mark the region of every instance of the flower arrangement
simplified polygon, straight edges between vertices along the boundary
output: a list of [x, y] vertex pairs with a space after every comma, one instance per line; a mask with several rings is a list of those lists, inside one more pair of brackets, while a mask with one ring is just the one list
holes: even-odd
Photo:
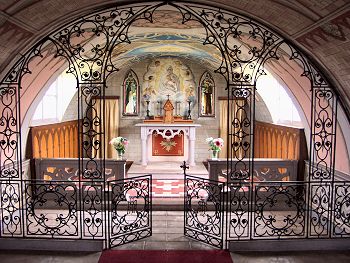
[[222, 138], [215, 138], [215, 139], [211, 137], [210, 137], [206, 139], [206, 141], [208, 144], [210, 148], [209, 149], [209, 150], [216, 151], [220, 151], [223, 146], [224, 142]]
[[112, 138], [110, 142], [108, 143], [110, 144], [119, 152], [123, 154], [125, 153], [125, 149], [129, 142], [126, 138], [122, 137], [115, 137], [117, 138]]

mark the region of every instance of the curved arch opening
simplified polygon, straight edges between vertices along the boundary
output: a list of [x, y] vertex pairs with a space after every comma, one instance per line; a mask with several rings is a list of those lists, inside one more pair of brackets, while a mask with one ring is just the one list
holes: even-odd
[[[172, 4], [168, 6], [160, 4], [155, 6], [147, 5], [138, 9], [138, 13], [129, 22], [122, 25], [124, 32], [120, 31], [111, 49], [110, 55], [105, 64], [107, 76], [119, 68], [128, 67], [137, 61], [151, 57], [174, 57], [199, 61], [208, 68], [227, 74], [226, 81], [234, 83], [250, 83], [256, 70], [254, 63], [265, 63], [256, 59], [262, 59], [262, 54], [270, 49], [270, 53], [274, 53], [279, 57], [280, 44], [276, 45], [276, 50], [271, 49], [270, 44], [281, 40], [280, 36], [266, 30], [264, 35], [262, 27], [254, 23], [241, 23], [232, 31], [227, 34], [227, 48], [225, 52], [219, 49], [222, 44], [215, 32], [213, 21], [230, 26], [229, 22], [224, 18], [227, 12], [221, 12], [215, 15], [209, 12], [204, 16], [199, 12], [200, 6], [193, 6]], [[81, 63], [76, 65], [82, 79], [90, 77], [97, 80], [103, 73], [93, 70], [100, 67], [99, 57], [110, 41], [107, 34], [95, 30], [96, 26], [90, 16], [89, 20], [81, 25], [82, 35], [62, 31], [53, 35], [53, 39], [64, 46], [68, 38], [73, 37], [70, 43], [76, 62]], [[268, 63], [276, 75], [285, 74], [281, 71], [291, 68], [296, 72], [304, 73], [296, 67], [305, 67], [301, 59], [294, 65], [286, 62], [287, 51], [285, 47], [281, 49], [284, 58], [282, 63]], [[172, 15], [178, 19], [184, 16], [181, 12], [187, 15], [182, 26], [171, 21], [166, 23], [159, 18], [165, 13], [174, 12], [178, 15]], [[309, 115], [306, 104], [300, 107]], [[315, 83], [317, 77], [310, 76]], [[309, 76], [314, 73], [307, 69]], [[50, 46], [45, 46], [46, 50], [50, 50]], [[181, 27], [181, 34], [176, 31]], [[239, 19], [245, 19], [239, 16], [234, 16]], [[289, 102], [282, 105], [293, 105]], [[151, 15], [153, 20], [148, 20]], [[262, 53], [257, 57], [258, 52]], [[299, 102], [300, 94], [297, 99]]]
[[[248, 199], [256, 194], [256, 204], [260, 204], [257, 195], [262, 194], [263, 206], [267, 206], [268, 198], [280, 195], [292, 199], [302, 215], [291, 221], [289, 216], [279, 214], [279, 220], [290, 223], [274, 236], [274, 229], [263, 230], [258, 228], [252, 234], [246, 225], [240, 231], [248, 231], [251, 237], [267, 237], [312, 236], [316, 230], [318, 237], [342, 234], [328, 228], [328, 222], [324, 223], [324, 209], [314, 208], [313, 199], [329, 193], [328, 187], [335, 186], [335, 169], [349, 172], [349, 158], [335, 162], [335, 155], [349, 152], [342, 133], [349, 130], [349, 125], [337, 119], [338, 98], [332, 87], [317, 68], [292, 45], [270, 30], [242, 16], [226, 11], [198, 5], [171, 2], [158, 4], [148, 3], [103, 10], [72, 22], [48, 36], [31, 49], [1, 83], [1, 111], [6, 124], [2, 125], [0, 154], [3, 178], [23, 180], [22, 164], [17, 162], [23, 158], [25, 135], [31, 115], [30, 108], [54, 73], [66, 68], [65, 72], [73, 75], [78, 91], [75, 98], [70, 99], [70, 106], [76, 109], [77, 117], [69, 126], [59, 126], [38, 131], [40, 135], [33, 137], [39, 149], [32, 151], [46, 157], [54, 153], [62, 154], [64, 158], [72, 154], [75, 166], [71, 169], [46, 167], [44, 183], [68, 181], [69, 189], [79, 193], [84, 202], [81, 214], [92, 217], [109, 211], [102, 211], [102, 205], [113, 184], [107, 184], [118, 176], [112, 166], [116, 162], [108, 152], [113, 147], [108, 142], [115, 136], [128, 137], [129, 143], [126, 157], [144, 165], [143, 159], [162, 162], [186, 159], [196, 166], [190, 156], [195, 156], [199, 165], [208, 159], [208, 142], [207, 137], [224, 137], [226, 152], [220, 151], [225, 159], [216, 161], [223, 164], [220, 170], [229, 197], [242, 196], [240, 212], [250, 211]], [[87, 236], [93, 239], [103, 232], [104, 219], [98, 218], [77, 223], [83, 230], [88, 229]], [[50, 111], [43, 109], [41, 115], [60, 116], [54, 102], [48, 102]], [[282, 121], [282, 116], [291, 123], [303, 126], [304, 130], [274, 124]], [[52, 84], [43, 98], [43, 106], [47, 97], [57, 96], [57, 84]], [[319, 221], [305, 230], [305, 222], [315, 222], [310, 217], [317, 213]], [[136, 195], [126, 200], [132, 208], [137, 210]], [[205, 213], [206, 198], [200, 198], [200, 210]], [[266, 123], [258, 123], [256, 110], [262, 115]], [[134, 81], [124, 78], [131, 69], [134, 75]], [[151, 126], [162, 127], [139, 131], [139, 126]], [[170, 23], [166, 16], [171, 13], [173, 19], [183, 23]], [[268, 159], [269, 164], [259, 167], [259, 159]], [[209, 82], [200, 77], [206, 72], [210, 72]], [[290, 106], [285, 112], [293, 112], [287, 118], [281, 106]], [[194, 137], [194, 130], [177, 127], [197, 127], [197, 138]], [[277, 78], [285, 85], [290, 94], [284, 92]], [[284, 199], [279, 204], [287, 207], [291, 202]], [[320, 183], [320, 188], [314, 189], [311, 183]], [[147, 188], [142, 181], [137, 187]], [[137, 89], [140, 96], [131, 96]], [[331, 199], [327, 205], [334, 209]], [[268, 228], [268, 221], [260, 223]], [[223, 245], [216, 240], [216, 247]], [[274, 100], [268, 100], [273, 92]], [[273, 107], [279, 99], [279, 107]], [[304, 169], [306, 159], [309, 167]], [[294, 119], [297, 111], [300, 118]], [[277, 158], [277, 164], [270, 165]], [[61, 171], [51, 176], [55, 170]], [[227, 183], [237, 183], [233, 187]], [[209, 144], [212, 150], [217, 149]], [[264, 220], [257, 217], [253, 220]]]
[[305, 127], [300, 116], [297, 108], [287, 92], [287, 88], [270, 73], [266, 72], [267, 75], [259, 81], [258, 81], [256, 86], [258, 94], [261, 96], [267, 107], [271, 115], [272, 121], [275, 125], [276, 124], [302, 128]]
[[[42, 90], [46, 90], [40, 101], [37, 105], [35, 109], [34, 113], [31, 119], [30, 125], [34, 126], [57, 123], [73, 119], [72, 118], [71, 113], [67, 111], [69, 104], [71, 104], [74, 96], [77, 91], [76, 84], [76, 78], [71, 74], [67, 74], [65, 69], [52, 83], [48, 88], [43, 87]], [[77, 115], [74, 113], [73, 118]], [[35, 107], [35, 103], [33, 106]]]

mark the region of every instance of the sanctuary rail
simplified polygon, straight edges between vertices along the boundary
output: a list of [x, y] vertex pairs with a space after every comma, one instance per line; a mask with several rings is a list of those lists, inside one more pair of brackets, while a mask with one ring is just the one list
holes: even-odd
[[[35, 159], [35, 179], [48, 181], [53, 180], [62, 180], [73, 181], [79, 179], [79, 158], [46, 158], [44, 159]], [[125, 177], [125, 172], [126, 160], [106, 159], [105, 162], [105, 181], [124, 179]], [[83, 167], [89, 167], [88, 165], [89, 159], [83, 159]], [[104, 160], [100, 160], [101, 162]], [[93, 170], [90, 171], [93, 172]]]
[[[254, 158], [254, 164], [253, 181], [297, 181], [298, 161], [299, 160], [269, 159], [265, 158]], [[214, 160], [208, 159], [208, 163], [209, 179], [216, 181], [228, 181], [227, 174], [228, 174], [227, 167], [227, 159], [222, 159]], [[236, 163], [240, 161], [232, 160], [233, 163]]]

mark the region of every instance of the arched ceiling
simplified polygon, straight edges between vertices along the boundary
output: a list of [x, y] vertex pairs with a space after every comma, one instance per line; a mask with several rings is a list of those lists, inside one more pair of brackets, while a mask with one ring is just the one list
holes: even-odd
[[[350, 43], [349, 39], [350, 25], [350, 0], [265, 0], [261, 1], [251, 0], [239, 0], [235, 1], [219, 0], [199, 0], [195, 2], [224, 8], [251, 17], [275, 30], [292, 41], [321, 64], [339, 89], [345, 100], [347, 109], [350, 113]], [[56, 28], [65, 23], [95, 10], [113, 6], [117, 4], [135, 3], [140, 1], [92, 0], [8, 0], [0, 2], [0, 75], [1, 79], [19, 56], [32, 46], [31, 45]], [[154, 13], [154, 24], [145, 24], [140, 21], [136, 21], [130, 35], [134, 40], [131, 47], [120, 46], [114, 51], [116, 56], [122, 62], [129, 63], [143, 57], [155, 56], [160, 54], [181, 56], [198, 59], [205, 64], [215, 66], [219, 55], [215, 48], [202, 45], [203, 34], [198, 23], [194, 22], [183, 24], [181, 22], [182, 18], [180, 14], [172, 11], [161, 10]]]
[[221, 60], [221, 55], [219, 50], [212, 45], [203, 45], [205, 39], [204, 30], [198, 29], [196, 33], [190, 32], [192, 30], [184, 29], [180, 32], [171, 28], [165, 28], [149, 27], [145, 28], [132, 26], [128, 35], [131, 43], [117, 45], [113, 50], [112, 54], [115, 66], [119, 67], [139, 61], [145, 58], [160, 57], [179, 57], [196, 61], [201, 64], [207, 67], [215, 69], [219, 67]]

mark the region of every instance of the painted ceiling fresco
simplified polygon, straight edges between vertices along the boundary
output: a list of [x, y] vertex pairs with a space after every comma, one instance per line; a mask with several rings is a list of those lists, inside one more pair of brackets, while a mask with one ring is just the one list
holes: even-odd
[[[173, 10], [159, 10], [154, 13], [154, 18], [152, 23], [144, 19], [137, 20], [128, 28], [127, 35], [129, 41], [122, 42], [117, 44], [112, 51], [112, 62], [116, 68], [128, 67], [133, 64], [146, 59], [164, 58], [175, 57], [194, 61], [209, 69], [216, 70], [222, 63], [222, 58], [221, 53], [217, 47], [211, 44], [206, 44], [206, 30], [202, 25], [194, 21], [182, 25], [182, 14]], [[83, 47], [80, 54], [88, 60], [95, 56], [94, 50], [98, 47], [105, 47], [107, 40], [105, 35], [101, 34], [97, 36], [93, 33], [93, 28], [86, 27], [82, 34], [76, 36], [74, 40], [74, 45]], [[244, 32], [250, 28], [241, 27], [242, 33], [237, 37], [231, 37], [229, 45], [233, 47], [238, 47], [242, 52], [236, 55], [241, 59], [249, 58], [250, 45], [259, 46], [259, 39], [250, 39]]]
[[196, 21], [188, 21], [184, 24], [182, 23], [183, 19], [182, 15], [180, 12], [172, 10], [157, 10], [152, 14], [153, 21], [152, 23], [148, 22], [148, 23], [143, 20], [138, 20], [132, 23], [132, 26], [141, 27], [150, 27], [155, 28], [153, 27], [162, 28], [169, 28], [182, 29], [199, 28], [203, 26], [198, 22]]
[[[190, 19], [183, 24], [183, 20], [182, 13], [174, 9], [169, 10], [170, 6], [166, 6], [161, 10], [156, 10], [152, 15], [152, 21], [141, 19], [135, 20], [127, 30], [127, 37], [129, 41], [118, 43], [114, 48], [112, 52], [112, 62], [116, 68], [121, 68], [148, 58], [169, 57], [176, 57], [193, 60], [208, 68], [217, 69], [221, 64], [222, 59], [221, 54], [217, 47], [211, 44], [206, 44], [207, 32], [203, 25], [196, 21]], [[94, 29], [87, 26], [83, 32], [74, 39], [74, 46], [82, 45], [81, 54], [88, 59], [96, 54], [92, 51], [99, 47], [104, 47], [108, 41], [104, 34], [94, 35]], [[249, 52], [251, 49], [246, 47], [250, 45], [259, 47], [259, 38], [249, 39], [249, 34], [245, 34], [251, 29], [243, 25], [239, 27], [240, 34], [237, 36], [233, 34], [228, 41], [230, 46], [239, 48], [242, 52], [236, 54], [241, 59], [245, 57], [250, 58]]]
[[200, 63], [210, 67], [217, 67], [221, 61], [221, 56], [219, 51], [213, 45], [203, 45], [205, 39], [195, 35], [190, 35], [178, 33], [145, 33], [143, 34], [137, 34], [129, 37], [131, 43], [116, 46], [113, 52], [114, 62], [117, 67], [129, 63], [133, 63], [146, 58], [167, 57], [178, 57], [190, 59], [198, 61]]

